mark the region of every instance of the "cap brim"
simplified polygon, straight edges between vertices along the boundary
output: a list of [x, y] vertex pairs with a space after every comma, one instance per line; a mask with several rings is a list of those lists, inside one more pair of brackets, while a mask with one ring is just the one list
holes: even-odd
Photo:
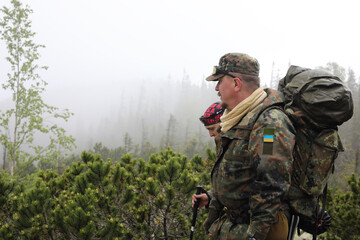
[[206, 78], [207, 81], [217, 81], [222, 77], [226, 75], [223, 74], [219, 74], [215, 75], [211, 75]]

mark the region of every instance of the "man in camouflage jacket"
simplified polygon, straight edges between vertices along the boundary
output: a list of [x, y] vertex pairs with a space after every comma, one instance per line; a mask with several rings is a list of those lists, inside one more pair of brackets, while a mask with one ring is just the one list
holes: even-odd
[[205, 80], [212, 81], [218, 81], [215, 89], [220, 97], [222, 106], [226, 108], [225, 112], [221, 119], [221, 142], [216, 162], [211, 174], [213, 193], [211, 199], [206, 195], [193, 196], [193, 200], [200, 199], [200, 206], [209, 206], [209, 216], [204, 225], [208, 233], [215, 239], [232, 239], [247, 240], [251, 239], [262, 240], [267, 239], [286, 240], [288, 228], [288, 206], [284, 200], [285, 194], [288, 190], [290, 185], [292, 161], [292, 153], [295, 141], [295, 131], [290, 120], [278, 106], [283, 103], [283, 96], [277, 91], [268, 89], [264, 90], [259, 86], [259, 64], [256, 59], [241, 53], [230, 53], [225, 55], [220, 59], [219, 66], [214, 67], [213, 74]]

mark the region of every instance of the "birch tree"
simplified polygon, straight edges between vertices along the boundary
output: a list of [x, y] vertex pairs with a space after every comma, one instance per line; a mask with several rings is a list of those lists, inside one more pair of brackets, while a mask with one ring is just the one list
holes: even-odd
[[[7, 75], [7, 80], [3, 81], [2, 88], [12, 94], [12, 105], [7, 109], [0, 111], [0, 142], [6, 151], [4, 162], [7, 161], [10, 163], [10, 171], [13, 175], [15, 167], [18, 163], [27, 163], [31, 164], [34, 161], [55, 161], [60, 155], [61, 150], [71, 150], [75, 145], [73, 136], [67, 136], [64, 128], [58, 126], [55, 122], [60, 122], [56, 119], [67, 121], [72, 114], [68, 109], [62, 110], [58, 108], [47, 104], [43, 101], [42, 94], [45, 90], [47, 82], [41, 79], [39, 71], [48, 69], [46, 66], [41, 66], [37, 63], [40, 57], [39, 50], [45, 46], [34, 42], [34, 37], [36, 33], [31, 31], [31, 21], [29, 17], [32, 11], [26, 4], [25, 8], [19, 0], [11, 0], [11, 5], [9, 8], [5, 6], [0, 10], [1, 15], [0, 22], [0, 34], [1, 40], [5, 43], [8, 54], [5, 58], [11, 67]], [[42, 135], [46, 135], [47, 143], [40, 145], [36, 138]]]

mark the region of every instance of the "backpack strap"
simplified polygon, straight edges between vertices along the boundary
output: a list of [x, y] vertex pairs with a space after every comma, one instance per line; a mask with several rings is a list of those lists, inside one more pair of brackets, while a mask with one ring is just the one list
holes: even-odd
[[[261, 114], [262, 114], [266, 111], [268, 111], [272, 109], [278, 109], [282, 111], [286, 114], [283, 108], [282, 109], [283, 104], [280, 103], [278, 104], [271, 105], [265, 108], [260, 110], [257, 114], [253, 121], [252, 120], [249, 126], [248, 124], [249, 128], [253, 129], [253, 127], [256, 123]], [[228, 148], [232, 140], [227, 139], [226, 142], [224, 142], [220, 148], [220, 150], [217, 155], [216, 161], [213, 168], [211, 173], [211, 177], [212, 177], [214, 169], [215, 169], [216, 165], [218, 165], [220, 160], [223, 156]], [[240, 119], [239, 123], [241, 121]], [[222, 139], [223, 141], [223, 138]]]
[[253, 127], [256, 123], [261, 115], [267, 111], [274, 109], [277, 109], [281, 111], [286, 115], [286, 113], [284, 109], [283, 108], [283, 103], [276, 103], [278, 104], [274, 104], [269, 106], [265, 108], [260, 111], [259, 112], [256, 116], [256, 117], [252, 122], [250, 126], [251, 126], [252, 129]]
[[[326, 202], [327, 196], [328, 185], [326, 184], [325, 188], [324, 189], [323, 193], [320, 197], [319, 195], [318, 201], [319, 203], [319, 199], [321, 196], [322, 202], [322, 208], [318, 203], [316, 208], [315, 225], [315, 234], [313, 234], [313, 240], [317, 240], [316, 239], [318, 231], [319, 223], [321, 226], [322, 222], [321, 222], [325, 213]], [[320, 208], [322, 209], [317, 209]]]

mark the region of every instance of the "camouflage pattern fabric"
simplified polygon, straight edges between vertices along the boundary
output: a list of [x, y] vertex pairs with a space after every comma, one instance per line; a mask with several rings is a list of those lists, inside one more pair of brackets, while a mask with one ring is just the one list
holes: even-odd
[[325, 208], [326, 198], [326, 188], [329, 177], [334, 170], [334, 162], [337, 157], [339, 152], [344, 151], [344, 148], [337, 130], [337, 126], [350, 119], [353, 115], [353, 105], [352, 94], [350, 90], [343, 82], [340, 78], [324, 70], [303, 68], [298, 66], [290, 66], [286, 75], [279, 83], [278, 90], [284, 94], [284, 110], [296, 127], [296, 143], [293, 154], [294, 160], [293, 164], [292, 177], [290, 189], [287, 197], [292, 214], [316, 219], [320, 217], [317, 210], [321, 198]]
[[[254, 58], [246, 54], [242, 53], [228, 53], [221, 57], [219, 61], [219, 65], [218, 68], [223, 71], [227, 72], [231, 72], [250, 75], [259, 77], [260, 66], [257, 60], [257, 59]], [[209, 81], [216, 81], [223, 76], [224, 76], [224, 74], [220, 74], [214, 73], [213, 74], [207, 77], [206, 80]]]
[[228, 53], [221, 57], [219, 61], [219, 68], [227, 72], [233, 72], [250, 75], [259, 76], [260, 65], [256, 59], [246, 54], [240, 53]]
[[[246, 232], [247, 228], [247, 225], [240, 225], [242, 224], [235, 225], [224, 216], [220, 219], [216, 220], [216, 223], [212, 225], [211, 231], [214, 232], [217, 228], [221, 229], [216, 239], [245, 239], [249, 236]], [[287, 239], [288, 231], [288, 222], [287, 218], [282, 211], [279, 211], [276, 217], [277, 222], [272, 225], [265, 240], [283, 240]], [[231, 231], [228, 229], [231, 228]]]
[[[334, 75], [324, 70], [316, 69], [310, 69], [291, 65], [285, 77], [279, 81], [278, 90], [284, 94], [285, 104], [284, 109], [288, 115], [298, 118], [300, 117], [306, 121], [304, 126], [307, 128], [335, 128], [350, 119], [353, 115], [353, 101], [351, 91], [341, 79]], [[302, 112], [301, 116], [296, 116], [299, 109]], [[299, 122], [297, 118], [294, 122]]]
[[341, 140], [336, 129], [330, 129], [314, 130], [310, 128], [301, 127], [297, 127], [296, 143], [294, 151], [294, 160], [290, 190], [289, 190], [287, 198], [289, 200], [290, 208], [294, 214], [298, 214], [310, 217], [316, 217], [316, 210], [318, 203], [318, 197], [322, 195], [329, 178], [333, 171], [335, 162], [339, 152], [344, 150]]
[[[227, 213], [213, 223], [209, 231], [217, 239], [231, 239], [244, 240], [249, 236], [254, 236], [259, 240], [264, 240], [271, 226], [276, 220], [276, 215], [280, 210], [287, 211], [289, 206], [282, 200], [290, 185], [292, 162], [292, 153], [295, 141], [295, 131], [291, 122], [285, 113], [280, 109], [268, 107], [283, 103], [283, 97], [281, 93], [274, 90], [266, 89], [268, 96], [256, 109], [248, 114], [235, 126], [226, 133], [221, 133], [221, 144], [217, 160], [212, 171], [212, 184], [215, 198], [211, 200], [210, 205], [218, 209], [226, 209]], [[249, 219], [249, 223], [235, 224], [230, 220], [240, 216], [244, 219]]]

